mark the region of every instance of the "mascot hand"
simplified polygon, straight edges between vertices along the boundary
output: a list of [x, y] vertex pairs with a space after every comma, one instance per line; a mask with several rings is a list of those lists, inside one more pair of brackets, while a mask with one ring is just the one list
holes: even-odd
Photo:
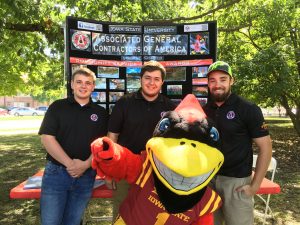
[[109, 180], [113, 178], [114, 180], [118, 181], [121, 179], [126, 179], [130, 183], [134, 182], [137, 178], [142, 167], [142, 161], [140, 155], [135, 155], [129, 150], [115, 143], [107, 137], [103, 137], [96, 140], [91, 144], [91, 149], [93, 158], [92, 161], [92, 168], [97, 170], [97, 174], [101, 177], [104, 177]]
[[105, 179], [111, 180], [111, 176], [107, 174], [107, 167], [103, 166], [106, 164], [112, 163], [113, 159], [115, 158], [119, 158], [119, 156], [118, 149], [120, 152], [119, 145], [115, 144], [112, 140], [107, 137], [102, 137], [104, 138], [99, 138], [94, 141], [91, 145], [91, 149], [93, 157], [92, 162], [92, 168], [96, 170], [98, 175], [102, 178], [107, 178]]
[[115, 144], [112, 140], [107, 137], [103, 137], [103, 138], [96, 139], [91, 145], [91, 150], [93, 155], [94, 161], [95, 159], [98, 163], [99, 162], [102, 160], [110, 160], [114, 157], [116, 149]]

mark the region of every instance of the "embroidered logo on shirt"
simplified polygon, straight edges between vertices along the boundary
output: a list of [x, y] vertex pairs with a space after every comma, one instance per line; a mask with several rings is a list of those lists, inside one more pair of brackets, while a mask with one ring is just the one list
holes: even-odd
[[98, 116], [96, 114], [92, 114], [90, 117], [92, 121], [97, 121], [98, 120]]
[[268, 124], [267, 126], [266, 122], [263, 122], [262, 126], [261, 124], [261, 128], [265, 130], [268, 129]]
[[231, 119], [235, 118], [235, 114], [234, 111], [230, 111], [228, 112], [226, 117], [228, 118], [226, 119]]

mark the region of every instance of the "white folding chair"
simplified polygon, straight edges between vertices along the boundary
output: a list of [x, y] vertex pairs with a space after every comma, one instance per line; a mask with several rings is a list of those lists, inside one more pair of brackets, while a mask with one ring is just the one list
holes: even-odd
[[[265, 205], [265, 209], [263, 221], [263, 225], [264, 225], [266, 221], [266, 217], [268, 216], [269, 212], [273, 218], [273, 214], [271, 209], [269, 205], [271, 194], [269, 194], [268, 193], [267, 198], [263, 198], [262, 195], [258, 194], [255, 196], [257, 196], [263, 201]], [[271, 179], [269, 179], [273, 182], [275, 175], [277, 164], [276, 158], [272, 157], [267, 171], [271, 173]], [[255, 168], [256, 166], [257, 159], [257, 155], [253, 155], [253, 163], [252, 167]]]

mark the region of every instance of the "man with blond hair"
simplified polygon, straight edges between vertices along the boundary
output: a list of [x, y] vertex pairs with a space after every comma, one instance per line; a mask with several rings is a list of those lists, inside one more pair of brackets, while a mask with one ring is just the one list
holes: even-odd
[[87, 68], [80, 68], [73, 73], [71, 80], [71, 87], [73, 91], [73, 96], [65, 99], [58, 100], [51, 104], [46, 113], [39, 131], [41, 137], [41, 141], [47, 152], [47, 161], [42, 182], [40, 206], [41, 210], [41, 221], [42, 225], [59, 225], [80, 224], [82, 216], [91, 196], [96, 173], [91, 167], [91, 153], [90, 144], [97, 138], [106, 135], [107, 131], [107, 124], [108, 116], [105, 109], [92, 102], [90, 96], [95, 87], [95, 74]]

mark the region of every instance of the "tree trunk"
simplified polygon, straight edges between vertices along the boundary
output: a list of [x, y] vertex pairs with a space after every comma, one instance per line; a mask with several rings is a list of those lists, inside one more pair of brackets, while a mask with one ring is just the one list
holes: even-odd
[[299, 137], [300, 137], [300, 108], [299, 105], [296, 109], [296, 110], [295, 114], [292, 110], [288, 111], [287, 112], [288, 116], [290, 117], [293, 124], [294, 128], [296, 131]]
[[[286, 110], [287, 115], [289, 116], [298, 135], [300, 138], [300, 105], [298, 104], [297, 103], [294, 109], [290, 107], [289, 102], [288, 104], [287, 97], [283, 95], [282, 95], [280, 99], [280, 101], [282, 105]], [[294, 111], [295, 110], [297, 111]]]

